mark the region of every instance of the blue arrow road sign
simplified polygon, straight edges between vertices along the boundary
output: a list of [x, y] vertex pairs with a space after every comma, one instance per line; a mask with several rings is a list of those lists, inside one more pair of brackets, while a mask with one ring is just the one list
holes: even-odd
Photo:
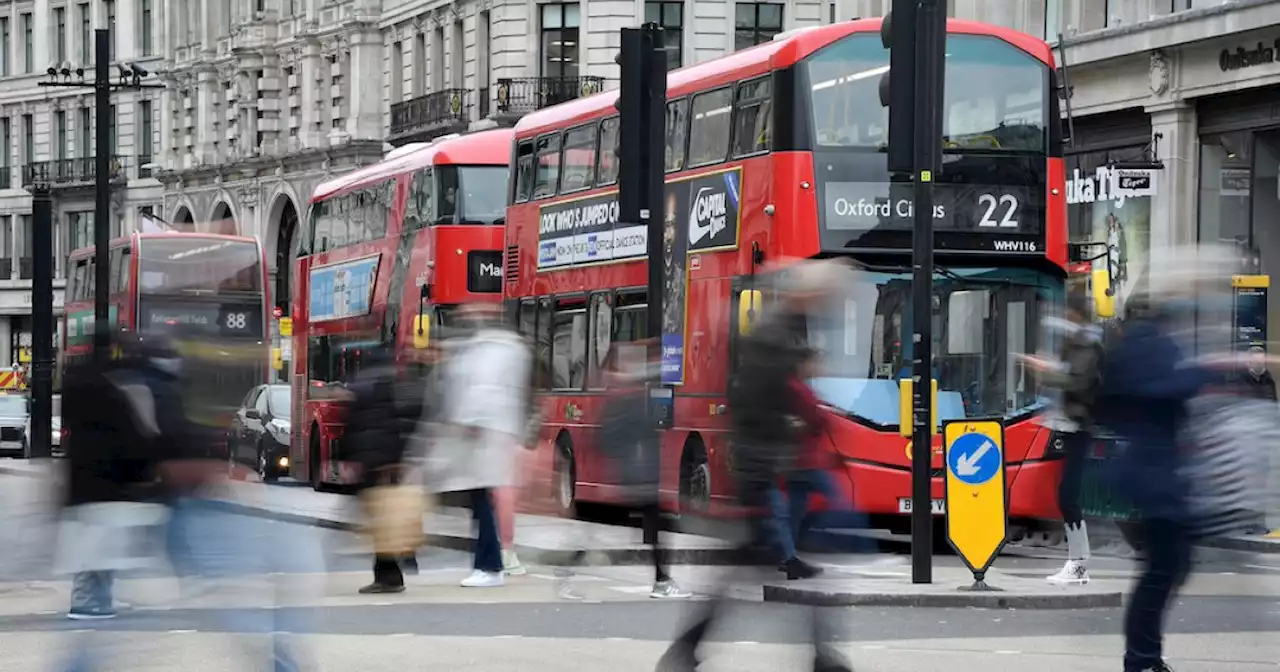
[[1002, 458], [1000, 447], [988, 436], [976, 433], [969, 433], [956, 438], [949, 451], [948, 467], [955, 476], [964, 483], [975, 486], [983, 484], [992, 479], [998, 472]]

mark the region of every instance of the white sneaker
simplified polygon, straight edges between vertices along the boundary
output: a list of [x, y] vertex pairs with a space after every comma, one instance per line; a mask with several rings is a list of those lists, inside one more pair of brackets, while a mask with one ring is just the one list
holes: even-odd
[[683, 590], [671, 579], [655, 582], [649, 597], [656, 599], [687, 599], [692, 597], [692, 593]]
[[503, 565], [503, 573], [509, 576], [523, 576], [527, 574], [527, 568], [523, 566], [514, 550], [504, 550], [502, 551]]
[[1049, 582], [1060, 585], [1080, 585], [1087, 584], [1090, 579], [1085, 564], [1079, 561], [1069, 560], [1059, 572], [1047, 578]]
[[474, 588], [479, 588], [500, 587], [504, 585], [504, 578], [502, 572], [489, 572], [481, 570], [476, 570], [459, 584], [463, 587]]
[[557, 576], [554, 581], [554, 587], [556, 595], [560, 599], [570, 601], [581, 601], [586, 598], [576, 591], [572, 583], [572, 577], [567, 574], [562, 576]]

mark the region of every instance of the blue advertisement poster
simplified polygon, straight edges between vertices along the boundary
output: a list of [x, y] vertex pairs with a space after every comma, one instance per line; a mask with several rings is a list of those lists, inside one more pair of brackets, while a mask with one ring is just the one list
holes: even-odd
[[371, 308], [372, 292], [376, 278], [380, 254], [359, 259], [311, 269], [310, 276], [309, 313], [311, 322], [318, 322], [368, 314]]

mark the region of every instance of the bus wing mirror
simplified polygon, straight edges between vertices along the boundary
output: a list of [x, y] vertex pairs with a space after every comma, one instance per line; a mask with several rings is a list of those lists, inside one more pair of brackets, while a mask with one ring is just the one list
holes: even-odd
[[415, 316], [413, 328], [413, 348], [421, 350], [426, 349], [430, 346], [431, 324], [431, 317], [429, 313], [425, 313]]
[[739, 294], [738, 305], [738, 330], [740, 335], [747, 335], [751, 333], [759, 317], [763, 302], [761, 290], [744, 290]]
[[1114, 289], [1112, 285], [1110, 271], [1103, 269], [1092, 270], [1091, 277], [1092, 296], [1094, 303], [1094, 311], [1097, 318], [1111, 318], [1115, 316], [1115, 302]]

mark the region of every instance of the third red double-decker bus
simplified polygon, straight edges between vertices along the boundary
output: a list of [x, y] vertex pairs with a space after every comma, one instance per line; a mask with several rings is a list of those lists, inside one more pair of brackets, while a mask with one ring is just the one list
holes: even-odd
[[400, 149], [385, 160], [319, 185], [312, 198], [303, 250], [294, 267], [293, 344], [291, 475], [316, 487], [352, 482], [356, 474], [341, 458], [342, 403], [346, 398], [345, 388], [370, 348], [390, 344], [402, 355], [405, 348], [423, 347], [433, 325], [448, 324], [450, 308], [469, 301], [500, 301], [502, 266], [501, 249], [512, 130], [499, 129], [440, 139], [424, 147]]
[[[890, 65], [877, 18], [806, 29], [669, 75], [666, 148], [664, 333], [646, 334], [646, 231], [617, 221], [616, 92], [601, 94], [529, 114], [516, 126], [514, 170], [508, 211], [506, 296], [524, 332], [536, 339], [547, 421], [545, 438], [555, 442], [560, 505], [613, 501], [620, 494], [593, 443], [603, 385], [600, 369], [610, 355], [627, 357], [629, 343], [648, 336], [661, 336], [663, 382], [675, 387], [674, 427], [664, 432], [662, 489], [668, 504], [716, 509], [733, 494], [724, 397], [744, 308], [760, 299], [768, 312], [766, 269], [788, 258], [848, 257], [863, 269], [831, 314], [808, 325], [810, 340], [824, 352], [826, 374], [812, 383], [834, 417], [830, 441], [843, 460], [859, 508], [903, 524], [910, 509], [910, 449], [899, 430], [900, 379], [907, 377], [911, 359], [911, 195], [891, 193], [886, 161], [887, 111], [879, 103], [878, 84]], [[943, 170], [935, 179], [934, 365], [939, 419], [999, 416], [1005, 421], [1011, 515], [1031, 519], [1056, 518], [1057, 442], [1034, 419], [1046, 404], [1034, 379], [1013, 355], [1042, 347], [1041, 318], [1062, 302], [1067, 251], [1061, 130], [1052, 53], [1044, 42], [1011, 30], [968, 21], [948, 21]], [[942, 508], [941, 455], [933, 459], [935, 508]]]

